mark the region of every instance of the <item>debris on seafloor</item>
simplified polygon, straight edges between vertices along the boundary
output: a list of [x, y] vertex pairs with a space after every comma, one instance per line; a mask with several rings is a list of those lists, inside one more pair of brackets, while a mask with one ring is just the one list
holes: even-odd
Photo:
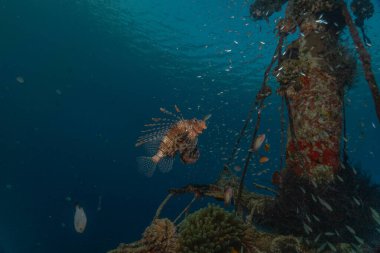
[[[128, 244], [122, 244], [110, 253], [234, 253], [238, 252], [251, 253], [264, 252], [268, 253], [297, 252], [307, 253], [346, 252], [370, 252], [379, 248], [380, 218], [380, 189], [371, 183], [369, 178], [362, 174], [360, 169], [349, 165], [346, 143], [347, 137], [344, 96], [355, 74], [355, 59], [343, 44], [340, 35], [347, 25], [358, 51], [375, 105], [376, 112], [380, 120], [380, 96], [371, 67], [370, 57], [363, 44], [355, 26], [363, 27], [363, 21], [372, 15], [370, 1], [353, 0], [351, 7], [358, 20], [355, 25], [344, 1], [336, 0], [323, 0], [319, 1], [305, 0], [257, 0], [250, 6], [250, 14], [254, 20], [267, 19], [287, 2], [286, 16], [277, 23], [279, 40], [273, 57], [265, 72], [262, 86], [250, 109], [232, 152], [215, 183], [204, 185], [187, 185], [181, 188], [172, 189], [158, 208], [151, 224], [145, 231], [141, 240]], [[288, 134], [286, 142], [286, 156], [280, 153], [280, 161], [284, 156], [285, 164], [281, 164], [280, 171], [273, 172], [272, 181], [275, 189], [254, 183], [255, 187], [271, 194], [259, 194], [245, 187], [245, 176], [251, 161], [265, 140], [265, 135], [258, 135], [265, 98], [273, 93], [268, 85], [268, 78], [276, 62], [274, 74], [280, 85], [276, 92], [282, 97], [281, 111], [287, 108]], [[193, 194], [193, 199], [173, 221], [160, 218], [162, 210], [171, 198], [184, 194]], [[230, 212], [221, 207], [210, 205], [190, 213], [191, 205], [199, 199], [207, 197], [227, 203], [234, 202], [235, 212]], [[240, 148], [242, 137], [250, 136], [250, 148], [241, 168], [232, 170], [236, 153]], [[296, 40], [283, 47], [284, 39], [299, 28], [300, 34]], [[258, 111], [257, 116], [251, 135], [246, 134], [253, 116]], [[241, 177], [233, 174], [242, 169]], [[282, 124], [281, 131], [286, 132]]]

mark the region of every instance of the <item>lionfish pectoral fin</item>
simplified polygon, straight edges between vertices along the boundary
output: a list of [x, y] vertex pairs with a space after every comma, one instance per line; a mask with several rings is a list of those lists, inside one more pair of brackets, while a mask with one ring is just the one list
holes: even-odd
[[203, 119], [205, 121], [206, 121], [211, 118], [212, 114], [210, 114], [206, 115]]
[[154, 162], [152, 158], [153, 157], [140, 156], [142, 157], [137, 157], [137, 159], [136, 159], [138, 164], [139, 170], [142, 173], [146, 176], [148, 177], [152, 177], [156, 169], [157, 163]]
[[161, 143], [161, 139], [155, 139], [149, 142], [144, 143], [144, 145], [143, 145], [147, 153], [147, 155], [152, 156], [156, 154], [158, 150]]
[[166, 173], [170, 171], [173, 167], [174, 157], [164, 157], [162, 158], [161, 158], [158, 164], [158, 167], [161, 172]]

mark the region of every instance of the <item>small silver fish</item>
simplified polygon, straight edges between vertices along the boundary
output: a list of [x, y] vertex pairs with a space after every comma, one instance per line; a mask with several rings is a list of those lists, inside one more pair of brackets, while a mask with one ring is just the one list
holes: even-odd
[[321, 204], [322, 205], [331, 212], [333, 211], [332, 207], [324, 200], [319, 197], [318, 198], [318, 199]]
[[360, 206], [360, 204], [359, 200], [354, 197], [353, 198], [354, 202], [359, 206]]
[[359, 237], [355, 235], [354, 236], [354, 237], [360, 245], [363, 245], [364, 244], [364, 240]]
[[327, 243], [323, 243], [317, 250], [317, 253], [323, 252], [327, 245]]
[[355, 230], [351, 227], [347, 225], [345, 225], [345, 226], [349, 232], [353, 234], [354, 236], [356, 234]]
[[319, 19], [315, 21], [316, 23], [323, 24], [328, 24], [328, 22], [322, 19]]
[[329, 247], [333, 252], [337, 252], [337, 250], [334, 245], [329, 242], [327, 242], [327, 244]]
[[320, 222], [320, 219], [315, 215], [313, 215], [313, 218], [318, 222]]
[[323, 233], [319, 233], [315, 239], [314, 238], [314, 243], [317, 243], [319, 240], [322, 234]]
[[304, 222], [303, 221], [303, 226], [306, 233], [309, 234], [314, 231], [312, 229], [310, 226], [309, 226]]

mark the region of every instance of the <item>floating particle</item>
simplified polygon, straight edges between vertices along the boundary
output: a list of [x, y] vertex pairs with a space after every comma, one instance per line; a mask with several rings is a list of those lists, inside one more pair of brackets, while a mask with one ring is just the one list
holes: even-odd
[[83, 233], [86, 227], [87, 222], [87, 218], [83, 208], [81, 207], [77, 204], [75, 207], [74, 222], [74, 227], [77, 233]]
[[23, 84], [25, 81], [23, 77], [21, 76], [17, 76], [16, 79], [17, 82], [21, 84]]
[[56, 94], [58, 95], [62, 95], [62, 91], [60, 89], [56, 89]]
[[99, 195], [98, 200], [97, 211], [101, 211], [102, 209], [102, 195]]

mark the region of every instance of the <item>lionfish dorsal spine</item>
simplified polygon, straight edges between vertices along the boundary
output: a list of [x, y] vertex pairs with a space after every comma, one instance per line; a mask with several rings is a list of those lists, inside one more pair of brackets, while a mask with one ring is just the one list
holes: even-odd
[[177, 105], [174, 105], [174, 107], [179, 116], [181, 120], [185, 120], [184, 119], [183, 115], [181, 111]]
[[176, 114], [171, 112], [164, 108], [160, 108], [160, 111], [163, 113], [173, 117], [177, 119], [177, 120], [181, 120], [184, 118], [180, 118], [182, 117]]

